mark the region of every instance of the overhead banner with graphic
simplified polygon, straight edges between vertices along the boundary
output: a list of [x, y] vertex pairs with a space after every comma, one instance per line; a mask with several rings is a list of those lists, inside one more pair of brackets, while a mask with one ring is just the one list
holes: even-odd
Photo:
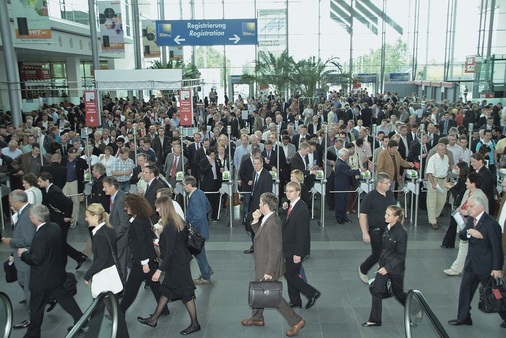
[[124, 7], [121, 1], [97, 1], [99, 12], [98, 17], [100, 25], [101, 48], [103, 53], [118, 52], [125, 52], [124, 31], [123, 29], [122, 16], [124, 12]]
[[287, 47], [287, 18], [286, 9], [260, 9], [257, 11], [258, 27], [258, 43], [259, 51], [270, 52], [276, 55], [280, 55]]
[[143, 52], [144, 58], [159, 58], [161, 54], [160, 51], [160, 47], [157, 46], [156, 41], [156, 21], [152, 20], [142, 20], [141, 25], [142, 23], [142, 34]]
[[12, 10], [15, 28], [15, 34], [18, 42], [30, 42], [34, 41], [41, 42], [51, 42], [52, 38], [51, 27], [48, 14], [47, 1], [45, 0], [11, 0]]

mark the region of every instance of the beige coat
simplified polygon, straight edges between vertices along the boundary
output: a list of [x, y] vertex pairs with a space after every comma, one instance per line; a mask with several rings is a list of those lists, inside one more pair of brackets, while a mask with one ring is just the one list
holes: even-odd
[[395, 170], [394, 166], [393, 161], [387, 148], [380, 152], [377, 159], [377, 172], [383, 172], [387, 173], [390, 177], [392, 181], [397, 180], [395, 181], [401, 182], [400, 171], [400, 167], [408, 168], [411, 163], [403, 159], [398, 151], [395, 152], [395, 159], [397, 167], [397, 177], [394, 177]]

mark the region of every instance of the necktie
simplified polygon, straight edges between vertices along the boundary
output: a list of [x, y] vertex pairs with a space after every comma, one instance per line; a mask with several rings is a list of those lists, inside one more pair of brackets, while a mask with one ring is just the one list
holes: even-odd
[[474, 219], [473, 220], [473, 228], [476, 228], [478, 221], [476, 218]]
[[110, 198], [110, 211], [112, 208], [113, 203], [113, 199], [111, 196]]
[[178, 158], [176, 155], [174, 158], [173, 164], [171, 169], [171, 173], [170, 176], [174, 178], [175, 176], [176, 178], [176, 174]]
[[259, 178], [259, 174], [257, 173], [256, 172], [255, 180], [253, 185], [252, 194], [253, 195], [254, 191], [255, 193], [256, 188]]
[[287, 218], [291, 216], [290, 215], [292, 210], [292, 206], [290, 203], [287, 213]]

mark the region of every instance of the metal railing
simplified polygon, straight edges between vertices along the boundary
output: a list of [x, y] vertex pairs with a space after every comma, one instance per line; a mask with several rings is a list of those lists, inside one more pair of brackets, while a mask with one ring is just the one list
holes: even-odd
[[12, 330], [13, 317], [13, 313], [12, 304], [9, 297], [4, 293], [0, 291], [0, 338], [9, 338]]
[[443, 327], [441, 323], [430, 307], [422, 293], [418, 290], [410, 290], [407, 294], [404, 313], [405, 334], [407, 338], [426, 337], [434, 337], [449, 338], [449, 336]]

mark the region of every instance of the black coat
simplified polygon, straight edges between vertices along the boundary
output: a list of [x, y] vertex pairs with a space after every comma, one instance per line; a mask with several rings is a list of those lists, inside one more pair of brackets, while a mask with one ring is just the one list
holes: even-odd
[[151, 223], [150, 219], [144, 219], [137, 217], [131, 222], [131, 224], [128, 236], [129, 245], [132, 253], [131, 257], [133, 264], [140, 265], [140, 262], [149, 259], [150, 263], [151, 262], [155, 261], [157, 257], [153, 244], [153, 240], [156, 236], [151, 228]]
[[165, 188], [165, 186], [159, 179], [155, 177], [153, 181], [151, 183], [146, 189], [144, 196], [152, 207], [152, 215], [151, 219], [153, 223], [156, 222], [158, 217], [155, 208], [156, 194], [159, 189]]
[[289, 217], [286, 218], [283, 224], [282, 238], [283, 248], [283, 254], [285, 258], [292, 259], [293, 255], [296, 255], [302, 258], [310, 254], [310, 231], [309, 227], [310, 221], [310, 213], [307, 205], [301, 200], [299, 200], [292, 209]]
[[67, 169], [59, 163], [57, 162], [50, 163], [52, 164], [42, 166], [41, 168], [41, 172], [48, 172], [52, 175], [53, 179], [53, 183], [61, 189], [63, 189], [67, 181]]
[[31, 243], [30, 250], [23, 253], [21, 259], [31, 267], [30, 270], [31, 276], [29, 284], [30, 291], [35, 292], [44, 290], [53, 289], [63, 284], [66, 278], [65, 263], [66, 265], [66, 254], [63, 245], [62, 234], [59, 226], [53, 223], [46, 223], [38, 229]]
[[379, 268], [384, 267], [388, 273], [402, 274], [405, 269], [405, 260], [407, 249], [407, 233], [400, 223], [396, 223], [389, 231], [386, 227], [383, 234], [382, 249], [379, 260]]
[[105, 174], [96, 179], [91, 183], [92, 187], [91, 194], [91, 202], [94, 203], [98, 203], [102, 205], [107, 213], [111, 212], [110, 211], [110, 203], [111, 197], [105, 194], [103, 190], [103, 181], [106, 176]]
[[268, 192], [272, 192], [273, 182], [271, 174], [263, 168], [260, 172], [259, 178], [257, 183], [255, 185], [255, 179], [256, 173], [254, 170], [252, 173], [251, 178], [253, 182], [252, 189], [252, 194], [250, 204], [249, 211], [252, 212], [259, 208], [260, 196], [263, 193]]
[[43, 196], [43, 200], [42, 204], [48, 207], [50, 213], [50, 217], [51, 221], [56, 223], [61, 226], [65, 223], [63, 218], [71, 218], [73, 209], [73, 203], [71, 199], [63, 194], [62, 190], [54, 184], [49, 187], [49, 191], [47, 193], [45, 188], [41, 189]]
[[116, 233], [113, 228], [109, 228], [104, 224], [95, 234], [92, 239], [93, 243], [93, 263], [84, 275], [84, 279], [88, 281], [97, 273], [101, 271], [114, 265], [113, 251], [115, 255], [117, 252], [117, 242]]

